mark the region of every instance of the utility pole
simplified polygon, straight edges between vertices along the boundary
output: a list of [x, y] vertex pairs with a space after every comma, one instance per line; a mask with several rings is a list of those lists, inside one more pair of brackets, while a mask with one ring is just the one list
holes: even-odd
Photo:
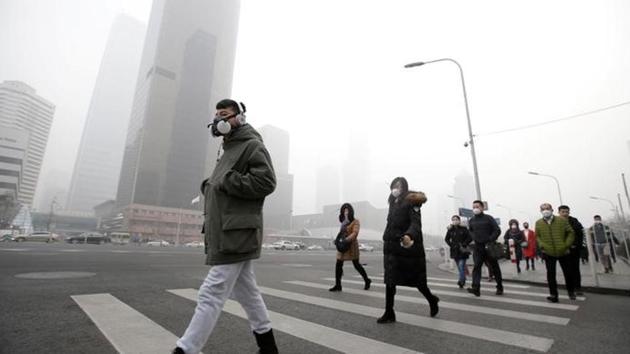
[[630, 197], [627, 186], [625, 178], [625, 174], [623, 173], [621, 174], [624, 187], [625, 193], [627, 200], [629, 208], [630, 206]]
[[624, 224], [625, 224], [626, 221], [624, 212], [622, 204], [621, 199], [620, 193], [617, 193], [618, 200], [620, 211], [621, 219]]

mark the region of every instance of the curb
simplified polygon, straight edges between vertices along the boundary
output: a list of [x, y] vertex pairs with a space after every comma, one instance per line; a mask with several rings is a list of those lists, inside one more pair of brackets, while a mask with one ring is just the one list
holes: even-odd
[[[610, 288], [590, 286], [583, 286], [582, 289], [583, 292], [608, 295], [630, 296], [630, 289], [624, 289]], [[527, 280], [515, 279], [503, 279], [504, 282], [514, 283], [521, 284], [530, 285], [543, 288], [547, 287], [546, 283]], [[437, 268], [441, 271], [452, 274], [456, 274], [458, 273], [443, 268], [441, 263]], [[566, 286], [562, 284], [558, 284], [558, 289], [566, 289]]]

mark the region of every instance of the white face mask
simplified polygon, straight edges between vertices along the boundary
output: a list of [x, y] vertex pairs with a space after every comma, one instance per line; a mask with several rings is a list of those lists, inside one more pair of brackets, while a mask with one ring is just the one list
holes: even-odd
[[551, 210], [544, 210], [541, 212], [544, 218], [549, 219], [553, 214]]
[[477, 215], [481, 214], [482, 210], [479, 208], [473, 208], [473, 212], [476, 216]]
[[401, 192], [402, 191], [398, 188], [394, 188], [391, 190], [391, 194], [394, 198], [398, 198], [400, 196]]
[[517, 229], [517, 226], [515, 225], [511, 225], [511, 229]]
[[452, 225], [458, 226], [459, 224], [460, 226], [460, 220], [452, 220]]

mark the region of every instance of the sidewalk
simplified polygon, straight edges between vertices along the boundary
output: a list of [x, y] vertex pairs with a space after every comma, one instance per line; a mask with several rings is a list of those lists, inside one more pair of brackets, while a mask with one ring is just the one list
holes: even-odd
[[[596, 286], [594, 278], [589, 264], [582, 264], [580, 269], [581, 273], [582, 285], [583, 290], [591, 292], [612, 293], [619, 294], [630, 295], [630, 266], [619, 258], [613, 265], [614, 269], [614, 273], [605, 274], [600, 263], [594, 263], [600, 286]], [[525, 262], [521, 261], [521, 273], [517, 274], [516, 264], [508, 260], [503, 260], [499, 263], [504, 281], [518, 282], [546, 286], [547, 284], [545, 264], [538, 260], [536, 262], [536, 271], [525, 270]], [[442, 271], [457, 274], [457, 270], [454, 263], [442, 263], [438, 266]], [[559, 264], [557, 267], [557, 281], [559, 285], [565, 285], [564, 278]], [[487, 269], [484, 265], [482, 282], [487, 281]], [[467, 265], [472, 275], [472, 259], [468, 259]]]

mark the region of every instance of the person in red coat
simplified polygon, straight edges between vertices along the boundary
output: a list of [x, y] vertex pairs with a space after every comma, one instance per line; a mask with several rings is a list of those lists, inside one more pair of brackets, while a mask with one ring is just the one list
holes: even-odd
[[524, 229], [523, 232], [527, 244], [525, 248], [524, 246], [522, 252], [526, 262], [526, 270], [530, 270], [530, 260], [531, 262], [531, 269], [535, 271], [535, 263], [537, 248], [536, 235], [534, 231], [529, 229], [529, 225], [526, 221], [523, 224]]

